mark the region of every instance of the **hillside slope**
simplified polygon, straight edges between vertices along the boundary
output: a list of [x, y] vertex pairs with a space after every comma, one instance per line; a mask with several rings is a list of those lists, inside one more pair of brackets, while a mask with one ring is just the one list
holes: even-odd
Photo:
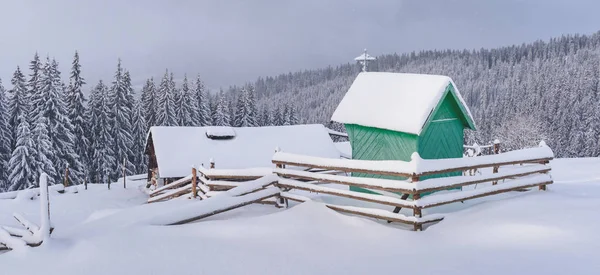
[[[600, 71], [600, 32], [592, 35], [570, 35], [550, 40], [488, 50], [464, 51], [447, 50], [443, 51], [424, 51], [419, 53], [383, 55], [369, 67], [373, 71], [383, 71], [440, 74], [452, 77], [473, 112], [479, 131], [468, 134], [468, 142], [486, 143], [498, 137], [504, 142], [505, 148], [514, 149], [535, 145], [544, 138], [559, 157], [600, 156], [599, 142], [600, 128], [600, 97], [599, 93]], [[341, 66], [284, 74], [273, 77], [259, 78], [255, 83], [259, 107], [280, 105], [289, 102], [298, 108], [301, 122], [329, 124], [331, 115], [359, 70], [358, 65], [346, 64]], [[520, 140], [516, 136], [525, 137]]]

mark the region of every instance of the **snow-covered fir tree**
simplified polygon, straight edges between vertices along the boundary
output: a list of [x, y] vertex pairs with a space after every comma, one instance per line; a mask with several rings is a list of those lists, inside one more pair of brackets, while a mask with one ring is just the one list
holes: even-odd
[[156, 125], [163, 126], [177, 126], [177, 119], [175, 109], [176, 108], [174, 100], [174, 85], [172, 85], [172, 77], [167, 70], [164, 75], [158, 88], [157, 93], [158, 103], [156, 121]]
[[282, 112], [281, 108], [278, 106], [274, 109], [272, 117], [272, 124], [275, 126], [279, 126], [284, 125], [285, 119], [284, 120], [284, 115]]
[[108, 87], [100, 80], [93, 90], [90, 99], [90, 109], [93, 109], [90, 116], [92, 117], [91, 132], [93, 133], [91, 159], [90, 165], [92, 170], [91, 177], [91, 181], [103, 183], [117, 179], [111, 176], [116, 162], [114, 147], [115, 148], [114, 140], [112, 136], [113, 119], [111, 117], [111, 108], [109, 100], [109, 94]]
[[230, 121], [228, 104], [223, 93], [220, 93], [217, 100], [216, 109], [214, 117], [214, 125], [217, 126], [231, 126]]
[[123, 69], [121, 65], [121, 60], [119, 59], [109, 95], [110, 109], [110, 115], [112, 122], [112, 134], [114, 149], [114, 156], [117, 160], [113, 164], [111, 172], [114, 177], [121, 174], [122, 165], [125, 163], [126, 175], [132, 175], [135, 169], [131, 160], [132, 156], [134, 155], [132, 150], [133, 146], [133, 140], [131, 132], [132, 128], [131, 122], [133, 102], [131, 83], [127, 73]]
[[32, 115], [34, 123], [38, 121], [41, 116], [45, 118], [48, 132], [54, 153], [54, 159], [51, 160], [57, 170], [56, 181], [60, 180], [59, 171], [63, 171], [67, 166], [70, 167], [70, 182], [78, 184], [83, 182], [84, 173], [84, 169], [79, 156], [75, 149], [75, 137], [73, 134], [73, 127], [69, 119], [65, 102], [66, 96], [58, 67], [58, 63], [54, 60], [47, 58], [40, 76], [40, 86], [37, 92], [30, 96], [32, 107]]
[[54, 164], [52, 160], [56, 159], [49, 135], [46, 117], [40, 116], [34, 125], [31, 135], [34, 142], [33, 146], [35, 150], [35, 154], [32, 158], [34, 162], [35, 171], [32, 171], [34, 178], [38, 178], [41, 172], [48, 174], [48, 184], [53, 185], [56, 179], [60, 177], [57, 172]]
[[254, 96], [254, 88], [251, 86], [242, 88], [238, 96], [234, 115], [233, 126], [240, 127], [253, 127], [258, 126], [257, 119], [257, 114], [255, 101]]
[[292, 105], [290, 105], [289, 110], [289, 114], [288, 112], [289, 117], [289, 121], [290, 125], [294, 125], [299, 124], [299, 119], [297, 115], [296, 108]]
[[283, 110], [282, 117], [283, 115], [282, 124], [283, 125], [291, 125], [290, 116], [290, 108], [288, 104], [285, 104]]
[[208, 126], [212, 125], [212, 118], [210, 106], [210, 99], [208, 93], [205, 89], [204, 84], [198, 74], [195, 84], [195, 91], [196, 97], [198, 101], [198, 110], [197, 114], [198, 116], [197, 120], [198, 122], [198, 126]]
[[66, 99], [66, 106], [69, 120], [73, 128], [73, 135], [76, 137], [74, 145], [74, 149], [79, 156], [83, 165], [84, 170], [87, 170], [87, 166], [89, 162], [88, 152], [90, 143], [86, 134], [86, 120], [85, 115], [86, 111], [84, 103], [86, 101], [81, 87], [87, 83], [81, 75], [81, 66], [79, 62], [79, 56], [78, 52], [75, 52], [70, 75], [70, 81], [67, 92]]
[[152, 126], [156, 126], [157, 114], [158, 103], [158, 99], [155, 85], [153, 77], [149, 79], [147, 79], [142, 89], [141, 97], [143, 108], [144, 119], [146, 123], [146, 131]]
[[260, 113], [260, 114], [258, 122], [259, 126], [271, 126], [273, 125], [272, 118], [272, 114], [268, 106], [265, 106]]
[[[40, 89], [42, 88], [42, 81], [43, 65], [41, 61], [37, 52], [36, 52], [33, 59], [29, 65], [30, 72], [29, 79], [27, 83], [28, 92], [25, 97], [25, 100], [29, 102], [31, 99], [30, 97], [36, 94], [40, 93]], [[36, 113], [32, 112], [27, 116], [29, 125], [35, 124], [36, 119]]]
[[31, 112], [30, 107], [31, 102], [29, 98], [24, 75], [18, 66], [15, 71], [11, 80], [13, 87], [9, 92], [10, 96], [8, 99], [8, 112], [9, 124], [8, 126], [11, 132], [10, 135], [10, 148], [14, 148], [16, 146], [16, 142], [18, 133], [19, 119], [22, 117], [29, 119], [30, 113]]
[[6, 92], [1, 79], [0, 80], [0, 192], [5, 191], [9, 187], [8, 178], [8, 164], [12, 154], [11, 147], [12, 132], [11, 128], [9, 124], [9, 116], [8, 103], [6, 95]]
[[177, 114], [178, 124], [180, 126], [200, 126], [198, 113], [199, 109], [198, 105], [198, 101], [196, 97], [196, 93], [190, 89], [188, 80], [187, 75], [185, 75], [181, 88], [178, 92], [174, 93], [178, 96], [176, 98], [175, 109]]
[[35, 176], [36, 172], [35, 161], [35, 154], [36, 154], [31, 135], [29, 123], [27, 121], [27, 117], [23, 116], [19, 118], [18, 131], [16, 146], [11, 155], [11, 158], [8, 164], [9, 170], [8, 180], [10, 184], [8, 190], [11, 191], [20, 190], [35, 186], [37, 179]]
[[134, 142], [133, 149], [134, 155], [133, 162], [135, 169], [135, 174], [147, 173], [147, 164], [145, 154], [145, 149], [144, 147], [146, 139], [146, 122], [144, 121], [144, 117], [142, 103], [143, 102], [139, 101], [134, 105], [132, 120], [132, 128], [133, 144]]

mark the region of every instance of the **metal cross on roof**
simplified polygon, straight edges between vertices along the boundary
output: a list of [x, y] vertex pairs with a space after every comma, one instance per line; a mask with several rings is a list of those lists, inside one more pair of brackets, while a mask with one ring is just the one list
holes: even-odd
[[359, 62], [362, 66], [362, 71], [365, 72], [367, 71], [367, 66], [369, 61], [372, 61], [376, 59], [376, 58], [371, 56], [367, 54], [367, 49], [364, 49], [364, 50], [363, 54], [362, 54], [354, 59], [354, 60]]

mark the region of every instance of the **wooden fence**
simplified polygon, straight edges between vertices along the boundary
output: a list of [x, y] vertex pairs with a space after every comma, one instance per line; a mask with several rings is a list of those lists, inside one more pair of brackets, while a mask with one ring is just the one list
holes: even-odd
[[[426, 160], [414, 153], [411, 162], [395, 161], [377, 161], [325, 159], [279, 152], [275, 154], [272, 161], [279, 167], [273, 171], [280, 177], [277, 185], [284, 190], [301, 190], [337, 196], [394, 207], [393, 211], [361, 207], [327, 204], [327, 207], [338, 211], [413, 225], [414, 230], [422, 230], [424, 224], [443, 220], [443, 215], [423, 215], [423, 209], [513, 191], [518, 191], [533, 187], [545, 190], [547, 185], [552, 183], [548, 162], [553, 159], [553, 151], [544, 144], [539, 147], [473, 158]], [[293, 167], [314, 168], [406, 178], [406, 180], [399, 180], [320, 174], [289, 168]], [[480, 168], [493, 168], [493, 173], [474, 176], [435, 177], [435, 175]], [[381, 194], [379, 195], [318, 185], [314, 183], [329, 183], [363, 188]], [[433, 192], [468, 186], [491, 181], [492, 185], [463, 191], [435, 193], [426, 196], [422, 195]], [[294, 195], [288, 196], [282, 192], [283, 197], [292, 200], [302, 201], [307, 199]], [[401, 208], [412, 209], [413, 215], [407, 216], [399, 213]], [[502, 184], [496, 184], [503, 180]]]
[[[170, 199], [188, 194], [190, 198], [195, 198], [203, 200], [234, 190], [237, 198], [235, 204], [190, 218], [194, 220], [252, 203], [264, 203], [273, 204], [279, 207], [287, 207], [287, 200], [303, 202], [311, 199], [289, 191], [298, 190], [326, 194], [364, 202], [379, 204], [379, 208], [359, 207], [350, 201], [347, 205], [325, 203], [327, 207], [336, 211], [412, 225], [414, 230], [422, 230], [424, 224], [441, 221], [444, 217], [439, 214], [424, 215], [423, 210], [442, 205], [513, 191], [521, 191], [534, 187], [545, 190], [547, 185], [552, 183], [549, 161], [553, 159], [553, 151], [542, 143], [539, 147], [470, 158], [463, 158], [428, 160], [422, 159], [415, 152], [410, 162], [398, 161], [377, 161], [321, 158], [280, 152], [276, 152], [272, 158], [275, 168], [231, 169], [207, 169], [202, 167], [192, 168], [190, 175], [150, 192], [149, 203]], [[492, 173], [469, 176], [436, 177], [436, 175], [482, 168], [492, 168]], [[348, 186], [366, 189], [378, 194], [348, 190]], [[375, 177], [351, 177], [347, 173], [365, 173]], [[464, 187], [484, 183], [491, 183], [477, 188], [463, 189]], [[407, 215], [400, 213], [401, 208], [411, 209], [412, 215]], [[244, 196], [254, 192], [263, 193], [269, 196]], [[382, 179], [377, 176], [390, 176], [398, 179]], [[281, 191], [277, 194], [272, 193], [274, 186]], [[437, 192], [451, 189], [461, 189], [448, 192]], [[341, 185], [346, 186], [341, 189], [331, 185]], [[269, 192], [263, 192], [269, 186]], [[385, 207], [394, 207], [386, 211]]]

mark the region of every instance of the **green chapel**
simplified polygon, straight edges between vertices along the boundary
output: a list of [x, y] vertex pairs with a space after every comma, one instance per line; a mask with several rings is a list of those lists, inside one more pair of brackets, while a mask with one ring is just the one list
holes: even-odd
[[[395, 160], [410, 161], [412, 154], [417, 151], [422, 159], [463, 158], [464, 129], [476, 130], [473, 118], [469, 109], [452, 80], [446, 76], [435, 75], [377, 72], [363, 72], [358, 75], [333, 114], [332, 120], [345, 125], [351, 145], [353, 159], [368, 160]], [[353, 173], [353, 176], [364, 177], [385, 177], [387, 176]], [[434, 176], [433, 177], [456, 175], [455, 173]]]

